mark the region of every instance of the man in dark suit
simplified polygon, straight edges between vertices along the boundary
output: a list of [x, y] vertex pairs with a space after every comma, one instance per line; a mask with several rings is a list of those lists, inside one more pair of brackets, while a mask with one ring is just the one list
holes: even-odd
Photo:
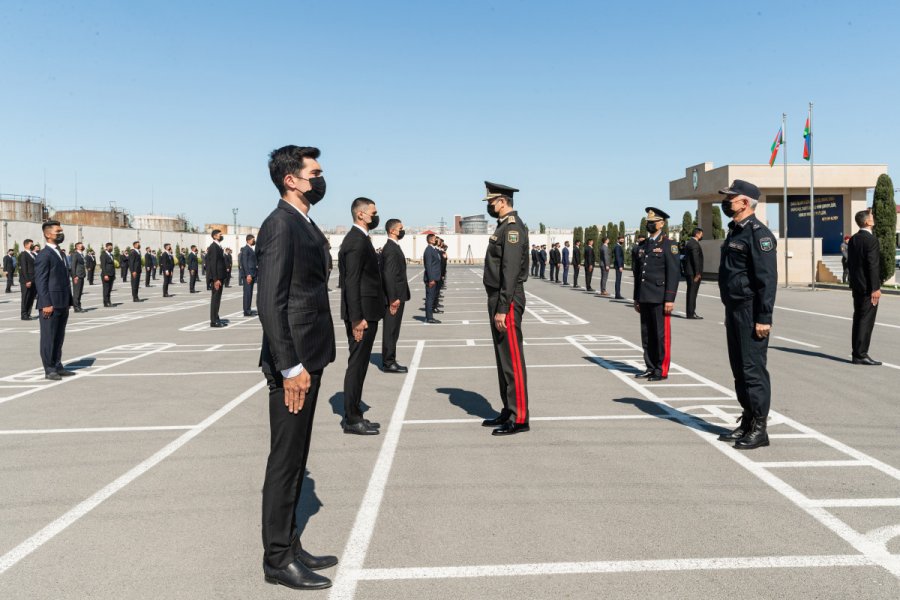
[[573, 269], [573, 289], [578, 288], [578, 278], [580, 270], [582, 258], [582, 250], [581, 246], [582, 244], [581, 240], [576, 240], [574, 243], [572, 263]]
[[74, 311], [78, 313], [84, 312], [81, 305], [81, 300], [86, 274], [86, 259], [84, 253], [84, 247], [83, 243], [79, 242], [75, 245], [75, 251], [71, 256], [71, 260], [69, 266], [70, 273], [72, 280], [73, 299]]
[[129, 261], [130, 251], [127, 247], [120, 252], [119, 267], [123, 284], [128, 281], [130, 269]]
[[111, 294], [113, 283], [115, 279], [115, 261], [112, 253], [113, 249], [113, 244], [107, 241], [105, 248], [100, 257], [100, 265], [102, 285], [103, 303], [103, 307], [112, 307], [111, 298]]
[[696, 303], [703, 271], [703, 254], [700, 242], [703, 236], [703, 230], [697, 226], [692, 232], [691, 236], [685, 243], [683, 251], [682, 264], [686, 282], [686, 315], [688, 319], [703, 319], [696, 312]]
[[562, 286], [569, 286], [568, 280], [568, 276], [570, 263], [570, 243], [567, 239], [564, 243], [564, 247], [562, 251], [562, 257], [561, 255], [562, 265], [563, 277]]
[[540, 279], [545, 279], [545, 272], [546, 266], [548, 259], [548, 254], [546, 249], [546, 245], [542, 245], [539, 254], [539, 275]]
[[584, 260], [585, 276], [586, 292], [593, 292], [594, 290], [591, 285], [592, 276], [595, 264], [594, 239], [589, 239], [584, 249]]
[[663, 231], [669, 215], [655, 207], [646, 207], [647, 230], [650, 236], [639, 249], [634, 288], [634, 310], [640, 314], [640, 328], [646, 369], [635, 376], [653, 382], [667, 379], [671, 360], [671, 327], [670, 322], [680, 277], [680, 262], [678, 246]]
[[94, 276], [96, 265], [96, 258], [95, 254], [93, 250], [89, 250], [85, 256], [85, 265], [87, 273], [87, 278], [89, 285], [94, 285]]
[[139, 290], [141, 278], [141, 255], [140, 250], [141, 246], [139, 241], [135, 241], [131, 251], [128, 256], [128, 267], [131, 277], [131, 285], [133, 302], [141, 302], [139, 295]]
[[14, 250], [10, 249], [3, 260], [3, 270], [7, 279], [6, 284], [6, 293], [12, 293], [13, 278], [16, 268], [16, 260], [14, 254]]
[[64, 368], [61, 359], [62, 349], [69, 310], [73, 303], [72, 292], [69, 279], [69, 270], [65, 257], [60, 251], [60, 246], [65, 239], [62, 227], [58, 221], [47, 221], [41, 226], [46, 245], [34, 260], [34, 285], [37, 295], [37, 307], [40, 314], [40, 354], [46, 379], [57, 380], [76, 374]]
[[611, 258], [609, 246], [609, 237], [603, 237], [598, 252], [599, 266], [601, 273], [601, 287], [600, 296], [608, 296], [610, 295], [607, 290], [608, 277], [611, 264]]
[[868, 352], [881, 293], [880, 258], [880, 250], [878, 241], [873, 232], [874, 218], [870, 210], [858, 212], [854, 217], [860, 229], [848, 242], [848, 257], [849, 281], [852, 292], [854, 308], [852, 326], [852, 364], [876, 366], [883, 364], [868, 357]]
[[243, 287], [243, 312], [244, 316], [252, 316], [251, 308], [252, 304], [253, 291], [256, 281], [258, 264], [255, 249], [255, 237], [251, 234], [246, 235], [246, 245], [240, 250], [239, 257], [239, 275], [241, 283]]
[[436, 324], [441, 322], [432, 317], [437, 304], [438, 290], [437, 286], [441, 276], [441, 261], [439, 252], [435, 247], [436, 236], [433, 234], [428, 234], [426, 239], [428, 244], [425, 250], [423, 258], [424, 268], [423, 278], [424, 278], [426, 296], [425, 301], [426, 322]]
[[552, 244], [549, 255], [550, 273], [550, 281], [554, 282], [558, 282], [559, 264], [561, 259], [557, 244]]
[[375, 202], [366, 198], [356, 198], [351, 205], [351, 213], [355, 222], [342, 242], [338, 257], [340, 267], [341, 287], [341, 316], [344, 322], [349, 346], [349, 358], [344, 380], [344, 432], [361, 435], [378, 435], [378, 425], [370, 422], [364, 418], [360, 407], [363, 387], [374, 342], [378, 328], [378, 322], [385, 314], [384, 295], [377, 255], [368, 232], [378, 227], [379, 219]]
[[268, 383], [271, 442], [263, 488], [262, 516], [263, 566], [266, 581], [296, 589], [322, 589], [331, 586], [330, 580], [313, 572], [338, 564], [335, 556], [314, 556], [302, 547], [296, 521], [296, 509], [300, 501], [309, 450], [315, 410], [324, 367], [335, 360], [335, 338], [327, 287], [326, 238], [308, 215], [310, 208], [325, 196], [325, 181], [318, 161], [319, 150], [308, 147], [288, 146], [271, 152], [269, 164], [270, 176], [282, 196], [277, 207], [261, 225], [257, 249], [259, 285], [257, 308], [263, 331], [260, 365]]
[[211, 286], [210, 327], [219, 328], [226, 326], [219, 318], [219, 312], [225, 276], [225, 255], [220, 243], [224, 237], [221, 230], [214, 229], [211, 234], [213, 241], [209, 246], [206, 253], [207, 277], [208, 284]]
[[186, 283], [184, 279], [185, 272], [187, 259], [187, 256], [183, 248], [178, 255], [178, 263], [180, 279], [180, 283]]
[[199, 278], [199, 264], [196, 245], [192, 245], [187, 259], [187, 263], [189, 274], [189, 289], [190, 293], [200, 293], [195, 288], [197, 282]]
[[624, 246], [625, 240], [624, 235], [620, 235], [617, 240], [617, 244], [613, 249], [613, 268], [615, 271], [615, 299], [625, 299], [621, 294], [621, 284], [625, 265], [624, 252]]
[[164, 251], [160, 257], [159, 263], [163, 278], [163, 297], [167, 298], [172, 296], [168, 293], [168, 287], [172, 281], [175, 265], [175, 260], [172, 251], [171, 244], [167, 243], [164, 246]]
[[154, 273], [155, 267], [155, 262], [154, 260], [155, 256], [150, 247], [147, 247], [144, 256], [145, 283], [145, 287], [150, 287], [151, 278], [155, 279]]
[[35, 267], [35, 255], [33, 251], [33, 241], [30, 239], [24, 239], [23, 244], [24, 250], [20, 253], [18, 261], [19, 275], [19, 281], [22, 301], [21, 302], [21, 320], [31, 320], [31, 312], [36, 296], [36, 288], [34, 287]]
[[537, 278], [538, 272], [539, 253], [537, 245], [532, 245], [531, 250], [530, 256], [531, 260], [531, 264], [530, 275]]
[[382, 368], [384, 372], [397, 373], [405, 373], [409, 370], [404, 366], [398, 364], [396, 360], [396, 349], [403, 317], [405, 303], [410, 300], [411, 296], [407, 278], [407, 265], [405, 256], [399, 244], [405, 235], [403, 224], [399, 219], [389, 219], [385, 227], [388, 237], [381, 254], [381, 273], [387, 310], [384, 316], [384, 327], [382, 335]]
[[233, 261], [232, 252], [230, 248], [225, 248], [223, 251], [224, 266], [225, 270], [224, 287], [230, 287], [231, 276], [233, 265]]

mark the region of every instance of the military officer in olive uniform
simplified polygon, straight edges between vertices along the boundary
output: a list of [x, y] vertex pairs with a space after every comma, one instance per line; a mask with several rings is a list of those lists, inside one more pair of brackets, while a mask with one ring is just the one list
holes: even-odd
[[670, 364], [671, 334], [670, 322], [681, 273], [680, 264], [680, 252], [677, 244], [662, 232], [669, 215], [655, 207], [646, 207], [646, 225], [649, 236], [638, 248], [635, 266], [634, 308], [640, 315], [641, 335], [646, 369], [635, 377], [656, 381], [667, 379]]
[[766, 429], [771, 397], [770, 379], [766, 364], [768, 344], [777, 287], [777, 263], [775, 238], [771, 231], [757, 219], [754, 213], [760, 194], [758, 187], [746, 181], [735, 180], [730, 187], [718, 192], [726, 196], [722, 203], [722, 212], [733, 220], [728, 225], [728, 233], [722, 246], [718, 278], [720, 296], [725, 308], [725, 327], [730, 364], [735, 382], [736, 396], [743, 410], [739, 425], [736, 429], [719, 437], [720, 441], [733, 442], [736, 449], [748, 450], [770, 445]]
[[513, 209], [513, 195], [518, 189], [485, 181], [486, 191], [487, 213], [498, 220], [497, 228], [489, 241], [485, 259], [483, 282], [488, 296], [488, 308], [503, 408], [499, 417], [483, 421], [483, 427], [495, 427], [493, 435], [509, 435], [529, 431], [529, 422], [526, 369], [523, 353], [521, 323], [525, 306], [524, 282], [528, 279], [529, 265], [529, 246], [528, 229]]

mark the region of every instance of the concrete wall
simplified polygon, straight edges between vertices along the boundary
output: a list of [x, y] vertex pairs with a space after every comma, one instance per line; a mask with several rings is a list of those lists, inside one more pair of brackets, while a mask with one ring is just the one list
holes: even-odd
[[[807, 284], [811, 283], [812, 267], [811, 257], [813, 249], [809, 238], [789, 238], [786, 243], [784, 239], [778, 238], [776, 248], [779, 283], [784, 285], [786, 278], [788, 284]], [[723, 240], [704, 240], [700, 241], [704, 256], [704, 272], [717, 274], [720, 262], [720, 248]], [[822, 240], [818, 238], [815, 241], [815, 252], [817, 263], [822, 257]], [[785, 272], [785, 248], [787, 248], [788, 263], [787, 272]]]
[[[475, 264], [482, 264], [491, 235], [451, 234], [445, 234], [441, 236], [448, 246], [448, 260], [453, 261], [465, 261], [469, 255]], [[408, 260], [415, 262], [421, 262], [427, 243], [427, 235], [408, 235], [399, 242]], [[531, 244], [545, 244], [549, 247], [553, 243], [558, 242], [562, 244], [568, 239], [571, 243], [572, 235], [530, 234], [529, 239], [529, 251]], [[346, 234], [326, 234], [332, 248], [332, 256], [336, 261], [340, 245]], [[383, 247], [387, 240], [387, 235], [372, 235], [372, 241], [376, 249]]]

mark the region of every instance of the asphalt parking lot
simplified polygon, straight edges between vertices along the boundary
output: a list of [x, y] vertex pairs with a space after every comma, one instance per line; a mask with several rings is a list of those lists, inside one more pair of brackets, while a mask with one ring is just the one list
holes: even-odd
[[[771, 446], [743, 454], [714, 439], [740, 412], [733, 395], [716, 284], [701, 285], [698, 322], [674, 317], [670, 379], [654, 384], [632, 378], [641, 362], [638, 316], [628, 304], [543, 281], [530, 280], [524, 330], [532, 431], [507, 438], [494, 437], [479, 422], [499, 412], [496, 370], [479, 267], [450, 267], [441, 325], [423, 323], [421, 269], [410, 266], [414, 300], [407, 307], [397, 360], [410, 367], [407, 375], [381, 373], [378, 341], [366, 385], [367, 418], [382, 423], [382, 436], [344, 436], [339, 425], [347, 343], [338, 325], [338, 359], [324, 373], [301, 512], [306, 549], [339, 556], [328, 598], [683, 598], [741, 596], [767, 598], [900, 598], [900, 393], [900, 296], [883, 296], [870, 352], [882, 367], [855, 366], [849, 363], [852, 303], [847, 292], [779, 288], [769, 358], [773, 387]], [[260, 494], [269, 441], [267, 396], [257, 364], [261, 330], [257, 319], [242, 317], [239, 286], [225, 290], [221, 314], [231, 322], [222, 330], [208, 328], [208, 296], [174, 285], [175, 298], [163, 299], [159, 281], [137, 305], [121, 283], [113, 296], [116, 308], [100, 309], [100, 286], [87, 287], [84, 304], [90, 312], [71, 315], [63, 359], [79, 375], [59, 382], [44, 381], [38, 355], [37, 323], [18, 320], [18, 294], [0, 295], [0, 335], [4, 354], [0, 382], [0, 598], [279, 598], [299, 593], [265, 584], [261, 573]], [[333, 313], [339, 315], [339, 292], [332, 291]], [[630, 298], [630, 276], [622, 290]]]

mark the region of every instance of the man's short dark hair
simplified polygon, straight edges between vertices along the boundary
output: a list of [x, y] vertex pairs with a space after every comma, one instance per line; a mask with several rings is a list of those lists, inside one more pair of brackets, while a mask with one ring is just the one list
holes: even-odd
[[132, 246], [139, 245], [141, 241], [137, 240], [133, 242]]
[[313, 147], [302, 147], [294, 145], [289, 145], [276, 149], [270, 153], [268, 165], [271, 179], [281, 195], [285, 195], [285, 190], [283, 182], [286, 175], [299, 173], [303, 168], [303, 162], [305, 158], [318, 159], [320, 155], [320, 149]]
[[428, 234], [426, 238], [427, 241], [430, 245], [434, 240], [436, 236], [434, 235], [436, 234]]
[[83, 248], [84, 248], [84, 246], [83, 242], [76, 242], [75, 245], [76, 250], [79, 246]]
[[691, 234], [692, 236], [693, 237], [697, 235], [697, 233], [703, 233], [703, 229], [699, 227], [695, 227], [692, 232]]
[[169, 243], [165, 243], [164, 246], [164, 248], [169, 249], [171, 248], [171, 244]]
[[358, 211], [363, 210], [365, 207], [376, 204], [372, 200], [364, 197], [357, 197], [351, 204], [351, 215], [355, 221], [356, 216], [355, 216]]
[[107, 242], [103, 245], [106, 246], [113, 246], [112, 242]]
[[255, 239], [255, 236], [252, 234], [247, 234], [246, 238], [245, 238], [248, 243], [251, 240]]
[[865, 223], [871, 211], [867, 210], [860, 211], [855, 214], [855, 220], [856, 224], [860, 227], [865, 227]]
[[190, 249], [195, 251], [197, 250], [197, 246], [195, 245], [191, 245]]
[[47, 220], [49, 221], [45, 221], [42, 225], [42, 231], [46, 231], [48, 228], [61, 225], [59, 221], [55, 220]]
[[212, 236], [210, 237], [214, 237], [218, 234], [221, 233], [221, 230], [217, 229], [213, 229], [210, 234]]
[[33, 240], [28, 238], [27, 238], [23, 241], [23, 245], [33, 244]]
[[392, 228], [393, 228], [398, 224], [402, 222], [400, 221], [402, 220], [393, 218], [386, 221], [385, 226], [385, 230], [386, 232], [390, 232]]

